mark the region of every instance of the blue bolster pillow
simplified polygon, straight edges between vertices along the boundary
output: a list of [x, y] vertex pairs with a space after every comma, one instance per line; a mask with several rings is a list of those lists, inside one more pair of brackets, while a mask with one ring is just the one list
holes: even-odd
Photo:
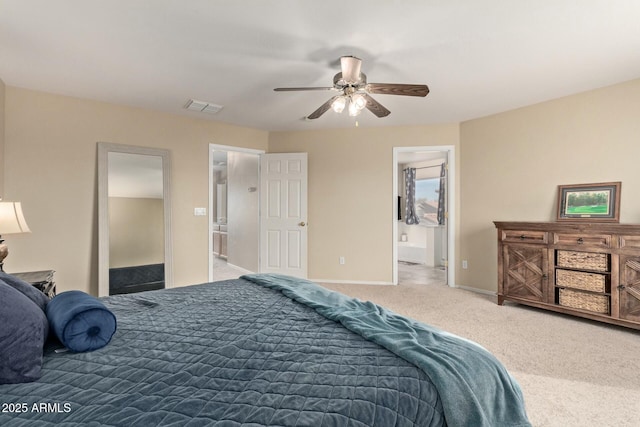
[[46, 313], [51, 329], [64, 346], [74, 352], [87, 352], [96, 350], [105, 346], [109, 343], [116, 330], [117, 325], [115, 315], [96, 298], [81, 291], [65, 291], [56, 296], [46, 305]]

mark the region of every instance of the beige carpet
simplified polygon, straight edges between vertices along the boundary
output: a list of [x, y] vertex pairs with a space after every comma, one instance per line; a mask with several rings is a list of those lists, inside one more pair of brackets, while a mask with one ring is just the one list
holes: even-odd
[[640, 332], [602, 324], [508, 303], [501, 307], [496, 304], [495, 297], [439, 285], [404, 284], [396, 286], [378, 286], [325, 284], [326, 287], [357, 298], [374, 302], [406, 316], [441, 328], [479, 343], [490, 351], [502, 362], [521, 385], [529, 417], [535, 427], [558, 427], [581, 426], [607, 427], [640, 426]]

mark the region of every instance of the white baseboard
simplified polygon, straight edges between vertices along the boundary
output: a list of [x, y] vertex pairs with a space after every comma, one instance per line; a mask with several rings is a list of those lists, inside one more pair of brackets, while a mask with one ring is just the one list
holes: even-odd
[[[392, 282], [376, 281], [364, 281], [344, 280], [322, 279], [307, 279], [316, 283], [339, 284], [369, 285], [380, 286], [396, 286]], [[469, 291], [487, 295], [495, 296], [498, 294], [495, 292], [477, 288], [459, 285], [455, 285], [451, 288], [457, 288]]]
[[316, 283], [339, 284], [343, 284], [366, 285], [381, 285], [385, 286], [390, 285], [394, 286], [392, 282], [376, 281], [363, 281], [343, 280], [339, 280], [317, 279], [307, 279]]
[[454, 285], [455, 288], [457, 288], [477, 293], [494, 296], [497, 296], [497, 292], [471, 287], [458, 285]]

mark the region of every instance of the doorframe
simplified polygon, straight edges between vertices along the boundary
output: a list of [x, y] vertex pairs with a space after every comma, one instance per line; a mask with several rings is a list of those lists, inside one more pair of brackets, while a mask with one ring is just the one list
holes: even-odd
[[[208, 223], [208, 233], [207, 237], [208, 243], [208, 250], [207, 254], [208, 266], [208, 281], [212, 283], [214, 274], [213, 269], [213, 243], [212, 239], [213, 227], [213, 208], [214, 200], [213, 180], [214, 176], [213, 165], [213, 152], [216, 151], [239, 152], [251, 154], [256, 154], [260, 156], [265, 155], [265, 150], [254, 149], [232, 146], [210, 143], [208, 150], [208, 200], [208, 213], [207, 217]], [[257, 238], [259, 245], [260, 233], [259, 231]], [[258, 173], [260, 173], [260, 166], [258, 163]], [[257, 215], [261, 215], [259, 211]]]
[[447, 238], [447, 283], [449, 287], [455, 287], [455, 238], [456, 234], [455, 229], [456, 208], [455, 201], [455, 146], [451, 145], [443, 146], [421, 146], [393, 147], [393, 209], [392, 228], [393, 250], [393, 284], [398, 285], [398, 251], [397, 247], [398, 237], [398, 205], [397, 201], [398, 195], [398, 153], [407, 152], [432, 151], [446, 152], [448, 169], [447, 174]]

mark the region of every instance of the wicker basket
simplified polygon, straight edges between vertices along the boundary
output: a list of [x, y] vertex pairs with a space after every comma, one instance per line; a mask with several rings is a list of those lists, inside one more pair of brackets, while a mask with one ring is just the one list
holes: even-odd
[[606, 292], [606, 276], [601, 274], [558, 269], [556, 272], [556, 286], [562, 287], [566, 287], [583, 290], [598, 292]]
[[558, 250], [557, 253], [557, 266], [570, 268], [591, 270], [592, 271], [600, 271], [604, 272], [609, 271], [608, 255], [604, 253], [596, 253], [582, 252]]
[[610, 314], [609, 305], [609, 299], [607, 296], [587, 293], [579, 291], [574, 291], [570, 289], [559, 289], [559, 304], [563, 306], [586, 310], [597, 313], [606, 314]]

